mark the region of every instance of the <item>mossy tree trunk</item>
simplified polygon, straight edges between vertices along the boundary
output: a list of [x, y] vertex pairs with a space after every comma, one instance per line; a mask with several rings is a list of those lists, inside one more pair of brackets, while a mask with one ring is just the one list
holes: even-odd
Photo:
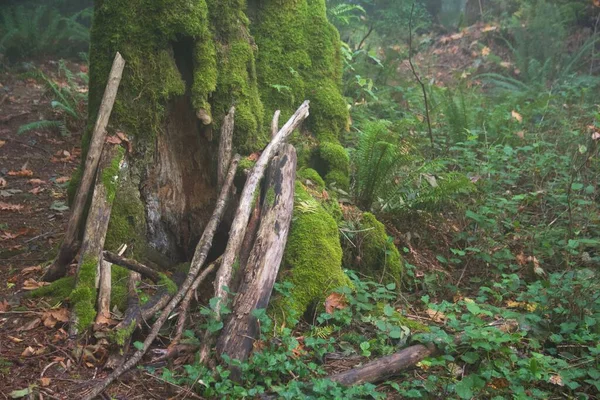
[[[336, 181], [347, 181], [347, 159], [327, 159], [328, 151], [319, 151], [322, 144], [340, 149], [338, 137], [349, 123], [347, 107], [340, 91], [341, 63], [339, 34], [326, 18], [325, 0], [131, 0], [126, 2], [114, 0], [96, 0], [91, 36], [90, 61], [89, 122], [82, 146], [85, 154], [114, 53], [120, 52], [127, 62], [109, 126], [109, 133], [120, 131], [126, 134], [133, 146], [122, 171], [106, 239], [106, 249], [114, 251], [123, 244], [128, 244], [129, 256], [143, 262], [149, 260], [166, 268], [190, 260], [197, 242], [211, 215], [217, 196], [217, 160], [220, 126], [231, 106], [235, 106], [233, 151], [245, 155], [262, 150], [271, 138], [270, 122], [275, 109], [281, 109], [283, 121], [288, 119], [303, 100], [311, 100], [311, 115], [303, 130], [293, 140], [299, 152], [298, 167], [313, 165], [322, 175], [336, 177]], [[228, 229], [227, 219], [212, 248], [217, 252], [225, 247]]]

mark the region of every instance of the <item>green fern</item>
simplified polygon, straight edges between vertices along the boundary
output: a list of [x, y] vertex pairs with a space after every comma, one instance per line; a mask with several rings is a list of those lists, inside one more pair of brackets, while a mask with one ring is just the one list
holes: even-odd
[[17, 134], [20, 135], [30, 131], [36, 130], [53, 129], [57, 129], [61, 131], [61, 133], [66, 133], [66, 127], [63, 121], [39, 120], [41, 121], [36, 121], [22, 125], [18, 128]]
[[359, 16], [366, 13], [365, 9], [361, 6], [356, 4], [345, 3], [341, 3], [331, 7], [328, 7], [327, 14], [330, 22], [337, 26], [342, 26], [349, 25], [350, 23], [359, 19]]

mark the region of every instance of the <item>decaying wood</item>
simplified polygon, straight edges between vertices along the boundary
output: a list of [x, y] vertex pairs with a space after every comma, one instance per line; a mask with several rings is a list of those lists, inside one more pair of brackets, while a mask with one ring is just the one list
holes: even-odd
[[[265, 188], [267, 193], [261, 214], [261, 221], [252, 250], [244, 271], [244, 278], [233, 303], [233, 312], [224, 327], [217, 343], [217, 353], [242, 361], [246, 360], [253, 347], [254, 341], [260, 333], [260, 328], [257, 320], [252, 313], [256, 309], [265, 309], [268, 304], [284, 252], [293, 211], [294, 199], [294, 189], [296, 165], [296, 152], [293, 146], [288, 144], [284, 146], [277, 156], [271, 162], [268, 170]], [[234, 379], [240, 377], [232, 375]]]
[[[110, 167], [114, 160], [119, 154], [117, 145], [106, 144], [99, 159], [98, 173], [96, 179], [94, 191], [85, 226], [83, 243], [76, 274], [76, 286], [79, 282], [81, 267], [86, 261], [92, 259], [97, 261], [97, 268], [95, 272], [96, 278], [96, 287], [98, 287], [99, 280], [102, 261], [102, 252], [112, 208], [112, 201], [115, 199], [108, 196], [108, 189], [104, 184], [102, 176], [105, 169]], [[69, 330], [70, 335], [73, 336], [77, 334], [77, 316], [75, 312], [72, 312]], [[114, 177], [115, 180], [119, 177]]]
[[[98, 294], [97, 307], [96, 326], [102, 325], [108, 322], [110, 318], [110, 301], [112, 289], [112, 263], [103, 259], [101, 262], [99, 274]], [[127, 244], [123, 244], [118, 251], [119, 255], [123, 254], [127, 248]]]
[[235, 107], [232, 106], [225, 118], [221, 130], [221, 135], [219, 145], [217, 179], [218, 177], [218, 190], [220, 190], [225, 180], [232, 156], [232, 142], [234, 127]]
[[151, 330], [144, 342], [142, 348], [135, 352], [132, 357], [110, 374], [107, 378], [92, 388], [84, 397], [85, 400], [92, 400], [101, 393], [116, 379], [139, 362], [157, 336], [161, 328], [171, 313], [183, 298], [192, 285], [205, 261], [212, 243], [215, 232], [227, 207], [236, 170], [241, 156], [237, 155], [232, 159], [228, 174], [216, 204], [215, 210], [208, 223], [196, 248], [187, 277], [177, 292], [163, 309], [159, 317], [153, 325]]
[[[251, 252], [257, 232], [259, 227], [261, 214], [261, 202], [257, 200], [252, 211], [248, 224], [242, 245], [240, 249], [240, 253], [239, 258], [241, 270], [244, 269]], [[232, 286], [237, 287], [237, 283]]]
[[294, 114], [279, 131], [278, 133], [264, 150], [257, 161], [248, 178], [240, 197], [239, 206], [235, 214], [230, 231], [228, 244], [224, 253], [222, 263], [218, 271], [215, 281], [215, 296], [217, 299], [215, 310], [217, 318], [219, 318], [221, 305], [227, 300], [227, 288], [230, 286], [233, 275], [233, 268], [235, 261], [238, 256], [246, 230], [250, 215], [254, 196], [256, 190], [268, 164], [278, 148], [309, 115], [309, 101], [305, 101]]
[[175, 334], [173, 342], [178, 342], [182, 336], [189, 309], [190, 304], [193, 296], [199, 286], [206, 278], [209, 275], [216, 270], [217, 266], [220, 262], [221, 259], [219, 258], [208, 266], [195, 280], [183, 299], [180, 305], [179, 310], [178, 322], [177, 322]]
[[380, 381], [395, 375], [413, 366], [427, 357], [431, 356], [435, 351], [434, 346], [428, 347], [421, 345], [414, 345], [388, 356], [377, 359], [357, 368], [352, 369], [335, 375], [329, 376], [330, 379], [343, 385], [348, 386]]
[[157, 271], [132, 259], [125, 258], [109, 251], [104, 251], [103, 254], [105, 260], [113, 264], [115, 264], [140, 274], [144, 277], [149, 279], [156, 283], [161, 279], [160, 273]]
[[106, 129], [115, 100], [125, 64], [125, 61], [117, 51], [109, 76], [107, 85], [102, 100], [86, 157], [85, 165], [78, 189], [72, 207], [67, 229], [57, 257], [43, 277], [43, 281], [53, 281], [65, 276], [68, 266], [73, 259], [77, 252], [77, 245], [78, 229], [84, 212], [91, 186], [94, 179], [106, 137]]

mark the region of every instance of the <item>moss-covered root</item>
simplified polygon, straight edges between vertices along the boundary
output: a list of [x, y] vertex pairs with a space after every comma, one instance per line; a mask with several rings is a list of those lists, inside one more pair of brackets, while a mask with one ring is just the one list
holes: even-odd
[[327, 212], [306, 190], [300, 181], [297, 181], [295, 207], [293, 220], [285, 251], [282, 270], [279, 280], [292, 283], [292, 288], [288, 296], [276, 299], [272, 308], [276, 318], [282, 318], [289, 324], [294, 324], [312, 304], [323, 301], [327, 294], [332, 292], [336, 288], [343, 286], [351, 286], [350, 281], [341, 268], [342, 251], [336, 222]]
[[387, 234], [384, 225], [376, 219], [374, 215], [368, 212], [363, 214], [360, 223], [360, 229], [359, 236], [356, 241], [357, 247], [348, 248], [345, 260], [351, 265], [365, 275], [377, 281], [381, 280], [386, 283], [393, 283], [399, 284], [402, 276], [403, 268], [403, 264], [402, 259], [396, 247]]
[[75, 314], [77, 323], [77, 330], [83, 331], [91, 326], [96, 316], [96, 309], [95, 304], [97, 295], [97, 291], [95, 285], [96, 271], [98, 262], [98, 258], [94, 257], [87, 257], [82, 260], [78, 275], [78, 280], [74, 289], [71, 294], [71, 299], [73, 310]]

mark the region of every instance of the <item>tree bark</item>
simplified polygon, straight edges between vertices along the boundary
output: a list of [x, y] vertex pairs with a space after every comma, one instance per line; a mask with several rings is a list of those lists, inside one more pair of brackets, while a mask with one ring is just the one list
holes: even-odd
[[253, 343], [260, 333], [260, 326], [252, 311], [259, 309], [266, 309], [279, 269], [286, 243], [293, 211], [296, 164], [296, 151], [292, 145], [287, 145], [282, 148], [279, 155], [274, 158], [269, 166], [266, 189], [267, 193], [261, 214], [262, 218], [252, 250], [244, 271], [244, 279], [233, 304], [233, 313], [226, 324], [217, 343], [217, 353], [242, 361], [246, 360], [253, 347]]
[[[90, 287], [97, 288], [99, 283], [100, 271], [102, 263], [102, 252], [112, 208], [112, 203], [114, 199], [114, 195], [109, 195], [109, 190], [103, 177], [105, 171], [111, 167], [115, 159], [119, 157], [119, 145], [106, 144], [99, 159], [98, 173], [96, 177], [96, 182], [90, 207], [88, 214], [84, 232], [84, 239], [82, 245], [82, 249], [78, 265], [76, 279], [76, 288], [82, 280], [81, 272], [82, 266], [88, 262], [92, 261], [96, 262], [96, 267], [94, 271], [94, 282], [89, 281], [92, 278], [87, 275], [92, 272], [87, 270], [84, 285]], [[76, 312], [72, 312], [71, 317], [70, 332], [71, 336], [76, 335], [78, 328], [78, 316]], [[113, 185], [113, 191], [116, 182], [111, 182], [110, 185]], [[109, 179], [117, 179], [117, 177], [109, 177]], [[93, 300], [95, 306], [95, 297]], [[121, 159], [118, 160], [120, 165]]]
[[[108, 323], [110, 319], [110, 301], [112, 289], [112, 263], [108, 261], [103, 257], [103, 259], [100, 263], [98, 294], [98, 309], [96, 319], [96, 324], [100, 325]], [[119, 251], [120, 255], [124, 253], [127, 247], [126, 245], [123, 245]]]
[[217, 172], [218, 176], [218, 189], [220, 190], [225, 180], [232, 156], [232, 143], [234, 127], [235, 107], [232, 106], [224, 120], [221, 130], [221, 135], [219, 145], [218, 164], [218, 168]]
[[106, 129], [115, 100], [125, 64], [125, 61], [117, 51], [111, 69], [94, 128], [86, 159], [85, 166], [78, 190], [73, 203], [67, 229], [57, 257], [43, 277], [43, 281], [53, 281], [65, 276], [67, 268], [77, 252], [77, 242], [78, 230], [96, 172], [106, 136]]

